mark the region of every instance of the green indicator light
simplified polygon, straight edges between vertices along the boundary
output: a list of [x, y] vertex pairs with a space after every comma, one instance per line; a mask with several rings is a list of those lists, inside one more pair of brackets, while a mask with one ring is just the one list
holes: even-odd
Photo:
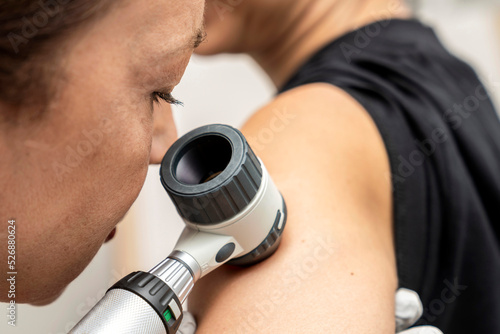
[[172, 313], [171, 315], [170, 309], [167, 309], [163, 315], [165, 319], [168, 322], [172, 317]]

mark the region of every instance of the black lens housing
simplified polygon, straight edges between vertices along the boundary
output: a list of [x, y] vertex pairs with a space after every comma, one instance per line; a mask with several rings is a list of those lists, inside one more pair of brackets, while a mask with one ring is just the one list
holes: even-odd
[[176, 141], [167, 152], [162, 161], [160, 170], [161, 182], [174, 203], [181, 217], [190, 222], [203, 225], [213, 225], [232, 218], [246, 207], [255, 196], [259, 189], [262, 179], [262, 168], [259, 161], [249, 146], [241, 132], [234, 128], [227, 125], [214, 124], [198, 128], [186, 134]]

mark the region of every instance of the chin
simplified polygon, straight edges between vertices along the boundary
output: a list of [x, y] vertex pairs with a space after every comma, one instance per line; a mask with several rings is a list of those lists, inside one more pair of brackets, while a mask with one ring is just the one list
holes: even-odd
[[24, 304], [28, 304], [34, 306], [45, 306], [50, 304], [54, 302], [62, 295], [66, 288], [66, 286], [60, 289], [50, 292], [51, 293], [46, 292], [42, 294], [35, 295], [30, 293], [28, 294], [23, 294], [19, 295], [16, 299], [16, 303]]
[[51, 296], [44, 299], [42, 297], [42, 299], [31, 302], [29, 302], [30, 305], [35, 306], [45, 306], [50, 304], [57, 300], [62, 294], [65, 290], [65, 288], [59, 292], [54, 295]]

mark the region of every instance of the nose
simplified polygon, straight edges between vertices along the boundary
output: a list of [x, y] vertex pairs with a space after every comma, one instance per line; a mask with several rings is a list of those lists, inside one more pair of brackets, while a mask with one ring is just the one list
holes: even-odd
[[177, 137], [177, 133], [172, 114], [171, 106], [164, 103], [160, 105], [155, 105], [153, 113], [154, 121], [152, 143], [150, 157], [150, 164], [159, 164], [161, 161], [167, 150], [173, 143]]

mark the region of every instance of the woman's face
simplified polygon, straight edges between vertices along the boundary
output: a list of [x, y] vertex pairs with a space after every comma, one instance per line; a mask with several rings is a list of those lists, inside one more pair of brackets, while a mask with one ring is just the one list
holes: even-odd
[[[87, 265], [135, 200], [143, 184], [149, 162], [159, 162], [168, 147], [177, 136], [169, 109], [164, 101], [157, 105], [153, 100], [154, 92], [169, 93], [179, 82], [203, 28], [204, 0], [161, 0], [128, 1], [115, 7], [107, 14], [76, 32], [69, 39], [60, 61], [62, 69], [53, 80], [58, 90], [42, 118], [19, 126], [2, 126], [0, 145], [2, 160], [0, 175], [2, 220], [15, 219], [17, 243], [17, 302], [46, 303], [58, 296], [64, 289]], [[7, 240], [5, 227], [0, 233], [5, 246]], [[2, 247], [2, 258], [7, 258], [6, 247]], [[1, 282], [2, 291], [8, 291]]]

